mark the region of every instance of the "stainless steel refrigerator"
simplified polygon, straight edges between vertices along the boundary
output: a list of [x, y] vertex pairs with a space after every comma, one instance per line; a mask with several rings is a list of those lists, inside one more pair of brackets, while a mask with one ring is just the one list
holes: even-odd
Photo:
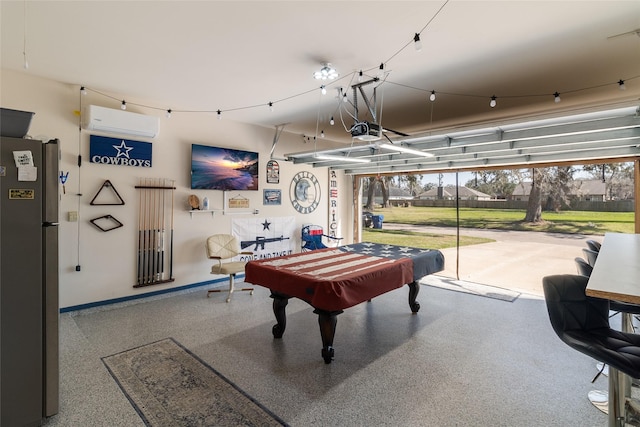
[[58, 344], [59, 338], [58, 261], [58, 139], [46, 143], [36, 140], [0, 137], [0, 411], [0, 424], [4, 427], [41, 425], [45, 418], [58, 413], [59, 364]]

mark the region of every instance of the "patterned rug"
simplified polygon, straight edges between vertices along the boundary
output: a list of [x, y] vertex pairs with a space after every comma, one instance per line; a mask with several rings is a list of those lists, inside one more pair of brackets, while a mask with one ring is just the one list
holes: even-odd
[[286, 426], [287, 424], [240, 389], [234, 384], [171, 338], [163, 340], [102, 358], [104, 364], [148, 427], [173, 426]]
[[460, 292], [511, 302], [517, 299], [522, 293], [507, 289], [469, 282], [433, 275], [429, 275], [420, 280], [420, 284]]

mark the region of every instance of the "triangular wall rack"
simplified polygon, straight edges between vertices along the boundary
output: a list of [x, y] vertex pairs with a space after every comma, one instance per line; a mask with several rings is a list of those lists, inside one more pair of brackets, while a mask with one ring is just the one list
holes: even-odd
[[[105, 181], [93, 198], [90, 203], [90, 205], [124, 205], [125, 203], [121, 196], [119, 194], [116, 189], [113, 185], [109, 180], [105, 180]], [[97, 203], [95, 202], [97, 198], [104, 188], [110, 188], [120, 202], [118, 203]]]

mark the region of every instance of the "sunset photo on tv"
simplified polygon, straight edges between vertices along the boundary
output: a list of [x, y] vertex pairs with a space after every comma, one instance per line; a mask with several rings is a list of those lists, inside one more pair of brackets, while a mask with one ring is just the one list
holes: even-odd
[[191, 173], [191, 189], [232, 190], [258, 190], [258, 153], [233, 149], [192, 144]]

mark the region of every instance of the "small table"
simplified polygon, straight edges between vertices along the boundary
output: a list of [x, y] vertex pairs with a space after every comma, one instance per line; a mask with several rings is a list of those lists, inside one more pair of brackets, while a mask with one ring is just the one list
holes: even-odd
[[330, 248], [269, 259], [249, 261], [245, 268], [245, 282], [270, 288], [273, 300], [273, 308], [277, 323], [272, 329], [274, 338], [282, 338], [286, 327], [286, 319], [285, 308], [290, 298], [296, 297], [310, 304], [318, 317], [323, 346], [322, 356], [326, 364], [331, 363], [334, 355], [333, 343], [338, 315], [348, 308], [408, 284], [409, 288], [409, 305], [412, 312], [418, 313], [420, 306], [416, 300], [419, 290], [418, 282], [423, 276], [444, 270], [444, 256], [440, 251], [371, 243], [360, 243], [336, 248]]
[[[636, 304], [640, 304], [640, 234], [606, 233], [604, 240], [585, 291], [588, 296]], [[618, 419], [624, 412], [624, 398], [628, 396], [628, 392], [630, 385], [630, 379], [625, 375], [610, 367], [609, 372], [609, 399], [608, 406], [609, 426], [619, 426]]]

